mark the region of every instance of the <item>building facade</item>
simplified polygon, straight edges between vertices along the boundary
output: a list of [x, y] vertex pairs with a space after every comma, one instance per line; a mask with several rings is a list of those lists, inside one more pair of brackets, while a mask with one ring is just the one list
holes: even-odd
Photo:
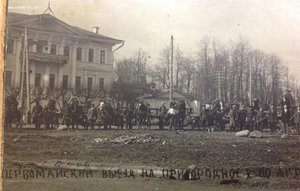
[[[7, 17], [7, 33], [5, 64], [5, 87], [17, 88], [21, 86], [21, 77], [22, 71], [29, 71], [29, 78], [30, 88], [59, 88], [94, 91], [109, 91], [113, 80], [113, 59], [114, 55], [113, 47], [117, 45], [122, 46], [125, 42], [112, 38], [93, 32], [72, 26], [64, 22], [49, 14], [32, 15], [28, 15], [16, 13], [9, 13]], [[28, 44], [27, 45], [28, 54], [27, 58], [29, 66], [29, 70], [22, 70], [24, 44]], [[26, 43], [24, 36], [27, 37]], [[27, 35], [24, 34], [27, 30]]]

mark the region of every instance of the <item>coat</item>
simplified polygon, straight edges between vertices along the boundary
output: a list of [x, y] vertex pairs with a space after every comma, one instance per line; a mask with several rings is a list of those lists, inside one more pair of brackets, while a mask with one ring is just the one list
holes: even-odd
[[288, 110], [286, 111], [282, 111], [282, 114], [281, 119], [284, 124], [288, 124], [290, 120], [291, 115], [290, 117], [290, 111]]
[[229, 116], [229, 125], [232, 126], [236, 126], [237, 124], [236, 125], [237, 119], [237, 115], [238, 117], [237, 112], [237, 111], [233, 109], [231, 111], [230, 109]]
[[260, 110], [257, 112], [256, 118], [257, 122], [262, 123], [266, 118], [265, 112]]
[[208, 119], [208, 110], [204, 109], [203, 108], [200, 112], [200, 116], [199, 117], [201, 121], [207, 121]]

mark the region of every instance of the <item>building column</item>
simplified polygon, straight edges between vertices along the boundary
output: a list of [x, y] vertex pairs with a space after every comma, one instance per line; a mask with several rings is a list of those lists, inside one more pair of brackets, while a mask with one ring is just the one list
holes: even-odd
[[14, 78], [12, 79], [14, 79], [13, 84], [15, 87], [20, 87], [20, 81], [21, 75], [20, 77], [21, 71], [21, 60], [20, 56], [23, 51], [22, 50], [22, 40], [20, 39], [18, 39], [16, 40], [17, 44], [15, 51], [16, 55], [15, 59], [16, 57], [15, 68], [15, 72], [13, 74]]
[[71, 88], [74, 88], [75, 90], [76, 74], [76, 66], [77, 62], [76, 58], [77, 46], [73, 46], [72, 48], [71, 55], [71, 75], [70, 80], [71, 84]]
[[84, 72], [83, 81], [84, 87], [83, 85], [84, 89], [86, 89], [88, 88], [88, 75], [86, 69]]
[[[57, 83], [57, 87], [62, 87], [63, 77], [63, 64], [59, 64], [58, 69]], [[63, 39], [63, 42], [60, 44], [58, 44], [58, 55], [64, 55], [64, 48], [65, 44]]]

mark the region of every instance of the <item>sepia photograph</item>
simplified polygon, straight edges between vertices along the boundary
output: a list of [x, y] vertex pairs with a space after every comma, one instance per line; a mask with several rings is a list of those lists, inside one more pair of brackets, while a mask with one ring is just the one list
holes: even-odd
[[267, 191], [271, 190], [286, 191], [300, 191], [300, 6], [300, 1], [294, 0], [142, 0], [3, 0], [4, 9], [1, 13], [5, 19], [2, 25], [3, 51], [2, 138], [2, 191], [146, 191], [150, 190], [173, 191], [179, 190], [228, 191]]

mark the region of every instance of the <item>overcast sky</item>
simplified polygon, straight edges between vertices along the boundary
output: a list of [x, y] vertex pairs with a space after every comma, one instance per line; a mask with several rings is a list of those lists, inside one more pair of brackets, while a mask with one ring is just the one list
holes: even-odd
[[[197, 43], [205, 36], [215, 37], [219, 42], [226, 43], [232, 40], [237, 41], [241, 37], [248, 40], [253, 48], [257, 48], [262, 50], [267, 53], [279, 55], [290, 70], [297, 78], [300, 82], [300, 0], [51, 0], [51, 7], [56, 17], [68, 23], [91, 31], [93, 26], [99, 26], [101, 33], [118, 39], [125, 40], [125, 46], [117, 52], [116, 59], [130, 56], [140, 48], [141, 48], [151, 56], [150, 62], [154, 63], [158, 61], [160, 50], [170, 43], [170, 36], [174, 35], [175, 40], [174, 44], [179, 45], [181, 49], [188, 53], [192, 53], [197, 51]], [[9, 0], [9, 11], [31, 14], [41, 14], [48, 7], [48, 0]]]

